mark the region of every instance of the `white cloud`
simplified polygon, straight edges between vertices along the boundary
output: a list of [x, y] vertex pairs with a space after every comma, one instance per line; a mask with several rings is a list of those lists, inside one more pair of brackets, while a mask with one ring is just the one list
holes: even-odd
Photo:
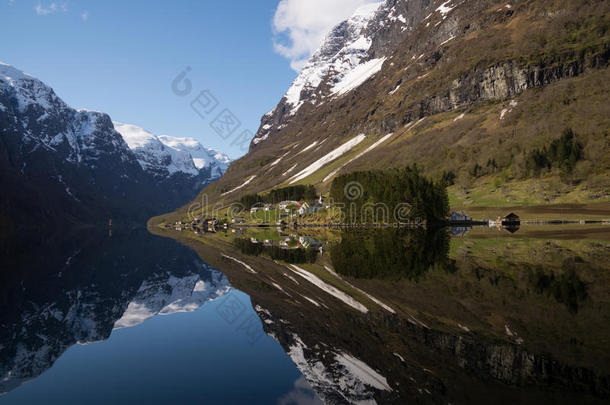
[[53, 2], [54, 3], [50, 3], [48, 7], [44, 7], [41, 3], [38, 3], [35, 8], [36, 13], [39, 15], [47, 15], [53, 13], [57, 11], [57, 4]]
[[299, 72], [312, 54], [320, 45], [328, 31], [335, 25], [351, 16], [358, 7], [365, 4], [379, 2], [378, 0], [280, 0], [273, 19], [274, 39], [274, 48], [276, 52], [290, 60], [290, 65], [295, 71]]
[[83, 21], [87, 21], [88, 19], [88, 15], [89, 17], [88, 11], [83, 11], [81, 14], [81, 18]]

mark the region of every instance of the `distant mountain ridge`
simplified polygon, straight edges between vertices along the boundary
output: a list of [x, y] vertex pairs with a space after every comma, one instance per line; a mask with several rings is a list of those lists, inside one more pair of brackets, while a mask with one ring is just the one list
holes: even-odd
[[[139, 133], [142, 138], [133, 137], [127, 142], [115, 128], [108, 114], [86, 110], [75, 110], [62, 101], [50, 87], [32, 76], [4, 63], [0, 63], [0, 185], [3, 191], [0, 201], [0, 236], [26, 224], [38, 226], [65, 221], [81, 223], [106, 222], [110, 220], [142, 222], [153, 215], [176, 208], [195, 196], [202, 186], [218, 178], [229, 158], [217, 152], [220, 161], [209, 159], [198, 169], [189, 151], [165, 145], [151, 134]], [[146, 136], [153, 144], [145, 146]]]

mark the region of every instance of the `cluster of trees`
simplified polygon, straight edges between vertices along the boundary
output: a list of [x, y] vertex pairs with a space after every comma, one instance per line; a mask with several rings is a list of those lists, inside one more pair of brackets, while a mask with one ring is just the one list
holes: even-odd
[[576, 138], [576, 135], [571, 128], [567, 128], [563, 132], [561, 137], [553, 141], [548, 148], [536, 149], [532, 150], [528, 155], [526, 163], [528, 174], [539, 175], [541, 170], [545, 169], [549, 170], [554, 167], [563, 169], [570, 174], [578, 161], [584, 159], [583, 146]]
[[398, 169], [354, 172], [337, 176], [332, 182], [330, 196], [334, 202], [342, 204], [347, 222], [388, 222], [393, 223], [420, 220], [432, 223], [445, 219], [449, 214], [449, 201], [445, 183], [451, 179], [451, 175], [439, 181], [433, 181], [423, 176], [419, 168], [414, 164], [403, 169]]
[[331, 245], [329, 251], [333, 266], [338, 273], [357, 278], [399, 279], [406, 278], [412, 280], [417, 280], [432, 268], [440, 268], [450, 272], [455, 272], [456, 268], [455, 263], [449, 257], [450, 236], [445, 228], [434, 229], [411, 229], [383, 228], [371, 230], [351, 230], [343, 233], [340, 242]]
[[240, 238], [236, 238], [233, 243], [240, 251], [243, 254], [251, 256], [259, 256], [264, 254], [270, 257], [274, 260], [280, 260], [285, 262], [294, 264], [315, 263], [318, 253], [317, 249], [307, 249], [303, 248], [289, 249], [282, 248], [276, 245], [270, 246], [266, 246], [260, 243], [253, 243], [250, 239]]
[[290, 200], [298, 201], [305, 200], [313, 200], [317, 198], [317, 195], [315, 187], [311, 185], [296, 185], [272, 190], [267, 194], [249, 194], [241, 197], [240, 202], [245, 208], [249, 209], [256, 204], [267, 203], [275, 204], [283, 201]]

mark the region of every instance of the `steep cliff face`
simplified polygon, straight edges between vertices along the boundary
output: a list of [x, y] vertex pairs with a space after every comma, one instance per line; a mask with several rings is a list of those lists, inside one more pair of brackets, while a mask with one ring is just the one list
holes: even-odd
[[584, 161], [572, 173], [560, 175], [575, 184], [583, 184], [589, 199], [606, 195], [609, 169], [607, 129], [610, 124], [603, 94], [608, 90], [608, 62], [610, 54], [610, 34], [608, 30], [608, 3], [601, 1], [587, 3], [520, 0], [516, 1], [389, 1], [359, 10], [353, 17], [334, 28], [275, 109], [264, 116], [247, 155], [233, 163], [221, 180], [203, 191], [212, 200], [236, 201], [240, 195], [298, 183], [313, 184], [323, 194], [337, 174], [362, 169], [400, 167], [417, 162], [429, 176], [440, 177], [443, 172], [453, 172], [461, 184], [472, 185], [482, 176], [481, 181], [498, 182], [520, 181], [533, 175], [527, 171], [526, 157], [535, 148], [547, 145], [569, 127], [578, 128], [578, 138], [584, 147]]

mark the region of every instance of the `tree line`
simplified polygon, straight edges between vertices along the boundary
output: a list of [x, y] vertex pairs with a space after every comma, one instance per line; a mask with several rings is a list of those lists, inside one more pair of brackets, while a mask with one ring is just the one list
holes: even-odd
[[446, 179], [439, 181], [430, 180], [423, 176], [416, 164], [400, 169], [361, 171], [338, 175], [331, 184], [330, 196], [333, 202], [342, 204], [345, 216], [349, 222], [406, 222], [416, 220], [423, 220], [429, 223], [437, 222], [446, 218], [449, 214], [449, 200], [446, 188]]

